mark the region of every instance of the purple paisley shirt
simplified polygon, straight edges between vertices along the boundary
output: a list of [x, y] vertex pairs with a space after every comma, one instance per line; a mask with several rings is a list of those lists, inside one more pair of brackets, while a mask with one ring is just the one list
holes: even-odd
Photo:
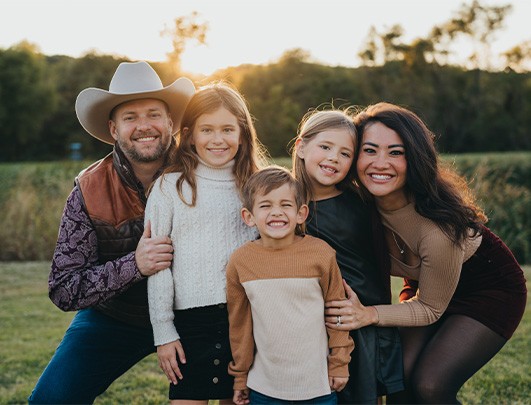
[[81, 192], [76, 185], [72, 191], [66, 203], [60, 225], [58, 239], [53, 258], [49, 278], [49, 297], [56, 306], [65, 311], [72, 311], [94, 306], [122, 292], [138, 281], [144, 278], [139, 271], [136, 264], [134, 251], [124, 256], [102, 264], [98, 264], [98, 248], [96, 232], [87, 213], [83, 207]]

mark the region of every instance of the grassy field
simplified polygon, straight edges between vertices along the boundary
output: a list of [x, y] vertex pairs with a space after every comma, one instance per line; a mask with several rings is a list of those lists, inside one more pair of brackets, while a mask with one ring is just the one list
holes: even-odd
[[[3, 214], [0, 218], [0, 261], [30, 261], [49, 260], [55, 247], [58, 226], [66, 199], [72, 189], [74, 177], [91, 162], [48, 162], [0, 163], [0, 210]], [[488, 226], [503, 239], [521, 263], [531, 263], [531, 151], [517, 152], [446, 155], [443, 160], [452, 165], [469, 180], [480, 205], [489, 217]], [[291, 166], [290, 158], [274, 158], [276, 163], [287, 167]]]
[[[47, 296], [47, 279], [49, 266], [49, 262], [0, 262], [0, 323], [2, 330], [0, 337], [0, 404], [18, 404], [27, 403], [26, 399], [62, 337], [73, 315], [72, 313], [63, 313], [50, 302]], [[531, 362], [530, 353], [531, 331], [531, 314], [528, 306], [521, 325], [514, 336], [498, 355], [469, 381], [458, 395], [464, 404], [531, 404]], [[114, 383], [108, 391], [97, 400], [96, 404], [167, 404], [167, 383], [160, 370], [155, 356], [149, 356]], [[525, 266], [527, 280], [531, 278], [531, 266]], [[394, 282], [395, 297], [399, 286]]]

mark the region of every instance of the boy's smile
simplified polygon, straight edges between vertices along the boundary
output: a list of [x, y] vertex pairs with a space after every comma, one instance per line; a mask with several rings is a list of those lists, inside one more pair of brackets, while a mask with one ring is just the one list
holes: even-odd
[[273, 190], [266, 194], [258, 193], [255, 200], [251, 211], [247, 210], [246, 208], [242, 209], [242, 216], [247, 225], [252, 226], [256, 226], [261, 236], [261, 242], [265, 247], [280, 248], [287, 246], [294, 242], [296, 237], [295, 232], [297, 225], [304, 223], [308, 214], [308, 208], [306, 204], [298, 208], [295, 197], [295, 191], [289, 184], [285, 184]]

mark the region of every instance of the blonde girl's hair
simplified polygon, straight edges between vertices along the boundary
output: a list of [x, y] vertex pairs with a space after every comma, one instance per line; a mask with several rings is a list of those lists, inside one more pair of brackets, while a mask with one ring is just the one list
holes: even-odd
[[[357, 131], [353, 121], [351, 108], [341, 109], [319, 110], [310, 111], [304, 116], [299, 125], [297, 136], [294, 140], [292, 148], [292, 170], [295, 177], [302, 183], [306, 200], [309, 201], [313, 200], [313, 194], [310, 179], [305, 167], [304, 160], [297, 155], [297, 148], [309, 142], [319, 134], [324, 131], [336, 129], [345, 129], [352, 135], [354, 148], [357, 146]], [[346, 176], [343, 180], [336, 185], [337, 189], [344, 190], [349, 189], [354, 190], [355, 169], [353, 164]]]
[[[236, 88], [226, 82], [214, 82], [198, 89], [187, 106], [181, 122], [178, 138], [178, 145], [171, 160], [172, 164], [164, 172], [182, 172], [176, 184], [177, 191], [182, 201], [189, 206], [195, 206], [197, 198], [197, 186], [195, 172], [199, 162], [198, 156], [192, 144], [194, 128], [199, 117], [204, 114], [212, 113], [222, 107], [226, 109], [236, 117], [240, 130], [240, 144], [234, 159], [235, 163], [233, 169], [237, 187], [240, 193], [246, 181], [252, 174], [265, 165], [267, 160], [265, 150], [259, 141], [256, 132], [246, 101]], [[184, 181], [188, 183], [192, 190], [192, 202], [187, 201], [183, 194], [183, 187]]]

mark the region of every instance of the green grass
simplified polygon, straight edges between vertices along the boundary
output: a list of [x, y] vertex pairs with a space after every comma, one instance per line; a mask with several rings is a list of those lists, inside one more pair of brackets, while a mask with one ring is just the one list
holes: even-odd
[[[18, 404], [27, 403], [26, 399], [53, 353], [70, 321], [74, 313], [63, 313], [50, 302], [47, 296], [47, 282], [49, 262], [0, 262], [0, 323], [2, 330], [0, 337], [0, 404]], [[523, 320], [513, 337], [497, 356], [465, 384], [458, 397], [466, 404], [531, 404], [531, 371], [530, 367], [531, 315], [528, 307]], [[98, 398], [96, 404], [167, 404], [167, 383], [158, 366], [156, 357], [152, 355], [145, 359], [113, 384], [105, 394]], [[399, 279], [393, 278], [393, 289], [396, 295], [399, 288]], [[531, 266], [525, 266], [527, 280], [531, 278]]]

